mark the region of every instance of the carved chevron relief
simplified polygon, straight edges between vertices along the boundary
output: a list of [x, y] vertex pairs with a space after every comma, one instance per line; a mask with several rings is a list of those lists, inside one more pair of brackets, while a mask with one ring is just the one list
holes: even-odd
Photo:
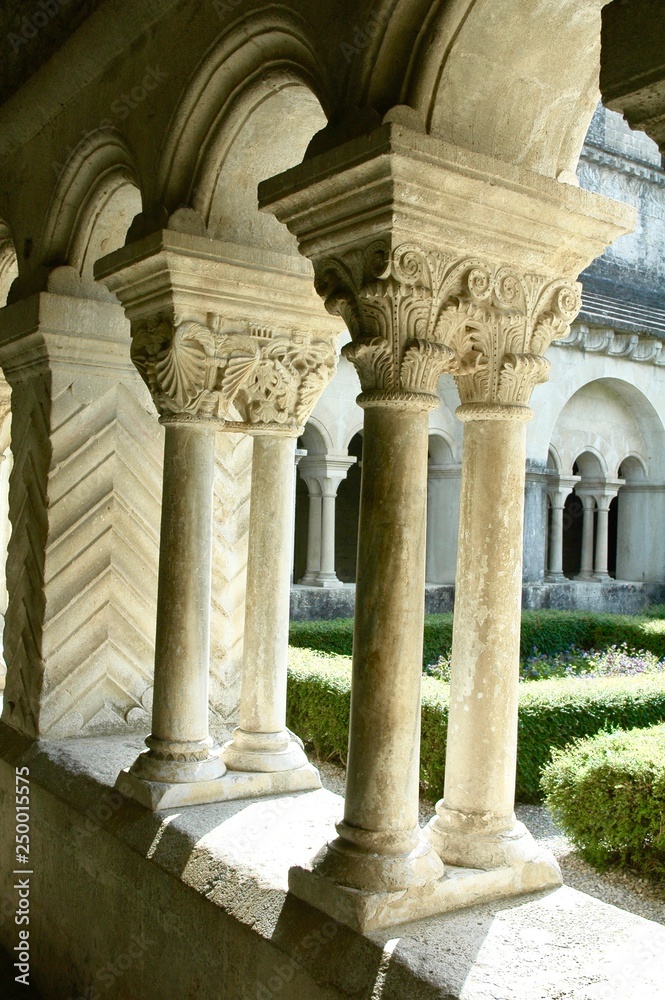
[[125, 382], [99, 377], [77, 380], [60, 373], [20, 384], [13, 447], [15, 462], [10, 498], [13, 529], [10, 558], [12, 599], [7, 622], [7, 644], [11, 651], [7, 699], [15, 705], [13, 723], [36, 734], [78, 735], [148, 724], [152, 682], [161, 481], [162, 432], [147, 409], [143, 389], [128, 375]]
[[158, 317], [134, 333], [132, 344], [132, 358], [150, 390], [158, 410], [163, 417], [178, 415], [192, 418], [201, 417], [216, 419], [223, 423], [247, 426], [266, 424], [296, 430], [305, 423], [316, 401], [335, 371], [336, 357], [332, 339], [321, 339], [304, 332], [279, 333], [264, 329], [234, 334], [220, 332], [221, 321], [213, 319], [211, 327], [192, 321], [173, 323]]
[[239, 706], [243, 644], [252, 457], [252, 438], [245, 434], [218, 433], [216, 437], [213, 518], [210, 687], [211, 729], [218, 738], [227, 738], [229, 731], [236, 725]]
[[317, 289], [329, 311], [344, 317], [354, 341], [344, 348], [344, 355], [356, 365], [365, 399], [413, 393], [434, 395], [439, 375], [447, 371], [455, 377], [462, 401], [525, 405], [536, 383], [546, 380], [550, 364], [542, 356], [552, 340], [566, 337], [581, 305], [579, 284], [530, 274], [477, 258], [459, 257], [405, 243], [392, 250], [386, 241], [376, 240], [363, 250], [357, 249], [338, 257], [319, 260], [315, 265]]

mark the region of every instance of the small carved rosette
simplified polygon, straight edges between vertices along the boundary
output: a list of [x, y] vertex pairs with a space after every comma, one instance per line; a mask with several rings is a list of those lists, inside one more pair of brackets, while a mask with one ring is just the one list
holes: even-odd
[[132, 359], [151, 392], [162, 420], [214, 420], [230, 430], [269, 430], [291, 434], [299, 434], [321, 393], [334, 374], [337, 361], [333, 339], [318, 339], [306, 333], [284, 334], [262, 329], [248, 333], [228, 334], [194, 321], [179, 322], [159, 318], [135, 331], [132, 342]]
[[339, 258], [329, 258], [316, 262], [317, 289], [330, 312], [343, 316], [354, 341], [342, 351], [357, 367], [364, 399], [406, 401], [412, 396], [436, 398], [438, 376], [447, 371], [455, 378], [462, 403], [526, 406], [535, 385], [548, 379], [549, 363], [543, 356], [553, 339], [565, 339], [581, 304], [579, 283], [521, 272], [477, 258], [459, 257], [405, 243], [391, 250], [387, 242], [379, 239], [363, 250], [354, 250]]

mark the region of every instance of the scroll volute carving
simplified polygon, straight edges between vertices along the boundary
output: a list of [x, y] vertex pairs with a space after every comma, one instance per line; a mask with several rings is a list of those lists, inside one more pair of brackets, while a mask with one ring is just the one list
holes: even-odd
[[365, 397], [409, 394], [435, 395], [438, 376], [449, 371], [456, 380], [462, 402], [475, 402], [526, 405], [535, 385], [546, 380], [550, 363], [542, 356], [553, 339], [565, 338], [580, 307], [580, 285], [564, 279], [554, 280], [475, 258], [460, 257], [404, 243], [391, 251], [385, 241], [375, 241], [363, 251], [355, 250], [339, 258], [329, 258], [316, 263], [317, 287], [329, 311], [343, 316], [354, 341], [342, 353], [356, 365]]

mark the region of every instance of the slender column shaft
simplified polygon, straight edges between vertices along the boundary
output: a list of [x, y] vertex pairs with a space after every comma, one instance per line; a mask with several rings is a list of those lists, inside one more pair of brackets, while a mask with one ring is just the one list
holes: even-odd
[[337, 578], [335, 572], [335, 513], [336, 495], [328, 493], [322, 496], [321, 549], [321, 566], [320, 577], [322, 582], [329, 581], [336, 582]]
[[338, 825], [339, 838], [331, 844], [322, 868], [340, 883], [362, 889], [397, 889], [439, 878], [442, 871], [439, 859], [420, 838], [418, 811], [420, 719], [420, 693], [424, 606], [428, 413], [369, 406], [365, 413], [349, 745], [344, 821]]
[[209, 685], [212, 522], [215, 428], [208, 424], [166, 423], [155, 654], [155, 677], [151, 735], [147, 741], [150, 751], [140, 756], [130, 770], [137, 775], [154, 780], [179, 781], [214, 778], [224, 773], [224, 766], [208, 735], [208, 693]]
[[598, 504], [598, 509], [596, 529], [596, 546], [594, 574], [597, 578], [604, 579], [608, 578], [608, 537], [609, 515], [609, 498], [603, 498]]
[[320, 494], [313, 492], [310, 485], [309, 500], [308, 527], [306, 572], [300, 582], [306, 585], [314, 583], [318, 577], [321, 567], [321, 542], [322, 520], [322, 499]]
[[582, 580], [589, 580], [593, 579], [594, 566], [593, 561], [594, 535], [594, 520], [595, 502], [593, 497], [588, 495], [582, 495], [583, 511], [582, 538], [581, 568], [578, 578]]
[[229, 767], [236, 770], [261, 771], [288, 770], [307, 763], [305, 752], [286, 729], [286, 698], [289, 612], [289, 585], [292, 533], [292, 501], [295, 438], [263, 434], [254, 437], [247, 579], [247, 598], [239, 728], [234, 731], [233, 740], [224, 747], [224, 759]]
[[549, 557], [549, 573], [550, 577], [559, 578], [563, 576], [563, 519], [564, 505], [553, 501], [551, 505], [551, 523]]
[[493, 416], [484, 417], [490, 407], [483, 407], [476, 418], [471, 405], [457, 412], [467, 422], [464, 435], [461, 502], [450, 699], [444, 797], [429, 828], [430, 838], [446, 862], [474, 867], [492, 867], [510, 860], [512, 845], [527, 833], [514, 816], [522, 572], [521, 565], [524, 501], [526, 421], [532, 412], [525, 407], [495, 407]]

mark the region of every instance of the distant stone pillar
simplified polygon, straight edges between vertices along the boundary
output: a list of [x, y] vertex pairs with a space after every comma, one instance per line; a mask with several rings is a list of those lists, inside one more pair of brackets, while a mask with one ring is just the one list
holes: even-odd
[[322, 499], [317, 479], [303, 477], [308, 487], [308, 523], [306, 569], [305, 575], [300, 579], [299, 583], [306, 586], [312, 586], [316, 585], [321, 568], [321, 536], [322, 514]]
[[525, 486], [522, 577], [524, 583], [542, 583], [545, 576], [545, 558], [547, 527], [547, 478], [544, 468], [540, 469], [534, 463], [527, 461], [526, 465]]
[[307, 567], [305, 576], [299, 582], [305, 585], [323, 587], [342, 587], [335, 570], [335, 512], [337, 491], [341, 482], [345, 479], [349, 469], [356, 461], [355, 457], [327, 455], [310, 455], [301, 463], [300, 472], [308, 487], [310, 507], [309, 513]]
[[608, 572], [608, 543], [609, 509], [611, 502], [617, 495], [619, 488], [624, 485], [623, 479], [612, 482], [607, 482], [603, 488], [598, 490], [595, 496], [597, 504], [596, 540], [594, 572], [594, 579], [601, 582], [611, 579]]
[[576, 578], [580, 581], [590, 581], [594, 579], [594, 528], [595, 498], [592, 494], [584, 492], [578, 489], [576, 494], [580, 497], [583, 507], [582, 541], [581, 564], [580, 571]]
[[433, 584], [454, 584], [456, 567], [460, 496], [461, 465], [440, 465], [428, 464], [427, 552], [426, 557], [426, 582]]
[[551, 522], [549, 542], [547, 582], [560, 582], [565, 580], [563, 569], [563, 518], [566, 500], [581, 477], [573, 477], [557, 477], [554, 483], [548, 487], [547, 491], [550, 502], [551, 516]]

